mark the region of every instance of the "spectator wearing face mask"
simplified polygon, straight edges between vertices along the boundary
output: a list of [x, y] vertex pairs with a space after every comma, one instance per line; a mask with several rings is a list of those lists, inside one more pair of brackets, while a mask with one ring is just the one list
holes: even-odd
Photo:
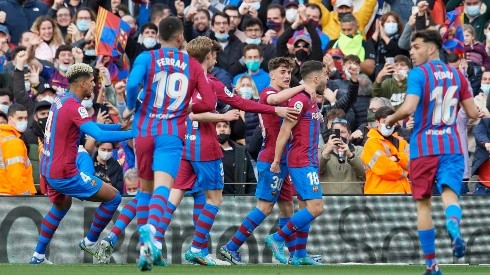
[[137, 174], [137, 170], [136, 168], [132, 168], [127, 170], [124, 174], [124, 186], [125, 194], [128, 195], [132, 196], [136, 195], [139, 189], [139, 179]]
[[490, 113], [488, 109], [487, 108], [488, 95], [490, 92], [490, 71], [484, 71], [482, 75], [481, 83], [479, 93], [475, 96], [474, 101], [475, 99], [475, 103], [480, 110], [480, 111], [485, 112], [484, 113], [486, 117], [490, 117]]
[[43, 148], [44, 137], [45, 129], [47, 122], [51, 103], [47, 101], [41, 101], [36, 103], [33, 116], [32, 116], [27, 128], [24, 132], [22, 136], [24, 142], [28, 148], [28, 156], [33, 168], [32, 172], [34, 183], [39, 194], [40, 189], [39, 184], [40, 180], [39, 167], [39, 161]]
[[397, 55], [394, 59], [394, 63], [386, 63], [381, 71], [377, 75], [372, 88], [372, 97], [383, 97], [390, 99], [391, 103], [395, 110], [404, 102], [407, 90], [407, 76], [412, 67], [412, 64], [409, 58], [403, 55]]
[[[244, 75], [237, 82], [237, 93], [243, 98], [248, 100], [252, 100], [257, 102], [259, 99], [259, 94], [255, 84], [252, 79], [248, 76]], [[245, 144], [249, 144], [250, 140], [252, 137], [255, 130], [259, 125], [259, 118], [257, 113], [248, 112], [240, 111], [240, 116], [241, 120], [245, 123]], [[233, 124], [237, 123], [237, 121], [230, 122]]]
[[[485, 41], [485, 35], [483, 30], [487, 21], [490, 20], [490, 14], [489, 10], [490, 0], [451, 0], [447, 2], [446, 7], [447, 11], [460, 10], [463, 15], [463, 24], [471, 24], [475, 29], [476, 36], [476, 40], [483, 42]], [[463, 4], [461, 7], [461, 2]]]
[[94, 159], [95, 176], [110, 184], [119, 191], [120, 194], [123, 194], [123, 189], [124, 185], [123, 174], [122, 169], [118, 162], [114, 159], [113, 155], [114, 145], [111, 143], [96, 143], [97, 151], [94, 156], [93, 161]]
[[341, 31], [340, 21], [343, 16], [349, 14], [355, 17], [359, 23], [359, 30], [364, 31], [366, 27], [369, 23], [372, 15], [375, 11], [375, 8], [378, 2], [377, 0], [367, 0], [363, 1], [362, 5], [355, 13], [354, 10], [353, 0], [336, 0], [332, 11], [330, 11], [323, 5], [322, 0], [309, 0], [308, 2], [311, 4], [317, 4], [321, 9], [322, 16], [321, 17], [320, 24], [322, 27], [323, 32], [327, 34], [331, 39], [338, 39]]
[[385, 124], [386, 117], [395, 113], [394, 109], [387, 107], [381, 107], [375, 112], [376, 128], [369, 129], [368, 138], [365, 144], [361, 159], [366, 168], [366, 180], [364, 188], [364, 194], [411, 194], [411, 188], [408, 180], [409, 164], [409, 147], [407, 141], [394, 132], [395, 127], [387, 127]]
[[369, 106], [367, 110], [367, 118], [366, 116], [367, 123], [360, 125], [357, 130], [352, 133], [351, 139], [354, 144], [363, 146], [367, 138], [367, 135], [370, 129], [377, 128], [376, 120], [375, 118], [375, 114], [378, 109], [382, 107], [388, 107], [393, 108], [389, 99], [382, 97], [372, 97], [369, 102]]
[[210, 38], [218, 41], [222, 49], [217, 56], [217, 62], [216, 66], [227, 71], [227, 72], [233, 76], [241, 72], [243, 68], [239, 61], [242, 56], [243, 47], [241, 42], [234, 34], [230, 32], [230, 26], [231, 20], [228, 14], [224, 12], [219, 12], [213, 15], [211, 22], [213, 32]]
[[9, 113], [8, 112], [9, 107], [13, 104], [13, 98], [14, 100], [12, 93], [6, 88], [1, 88], [0, 91], [0, 111], [4, 113], [5, 114]]
[[27, 124], [28, 116], [26, 108], [19, 104], [14, 104], [9, 107], [8, 114], [8, 124], [0, 124], [0, 145], [2, 149], [0, 163], [0, 194], [7, 195], [32, 195], [36, 193], [33, 180], [32, 169], [32, 165], [29, 160], [26, 145], [20, 137], [23, 132], [27, 129]]
[[268, 86], [270, 81], [270, 77], [268, 73], [261, 68], [261, 64], [265, 63], [260, 46], [253, 44], [249, 44], [244, 47], [243, 52], [243, 57], [245, 64], [247, 68], [247, 72], [240, 74], [236, 75], [233, 80], [233, 85], [236, 85], [237, 81], [243, 76], [246, 75], [250, 76], [256, 86], [258, 91], [261, 91]]
[[408, 57], [409, 55], [408, 51], [401, 49], [398, 45], [399, 38], [403, 31], [403, 25], [402, 21], [395, 12], [386, 12], [380, 19], [376, 21], [376, 26], [375, 31], [372, 36], [371, 41], [374, 46], [376, 50], [376, 62], [375, 75], [377, 75], [379, 71], [381, 71], [384, 65], [387, 58], [392, 58], [398, 55], [404, 55]]
[[261, 41], [265, 44], [271, 44], [275, 46], [277, 45], [278, 37], [284, 33], [286, 20], [285, 18], [286, 14], [283, 5], [277, 4], [270, 4], [267, 8], [267, 21], [266, 25], [267, 29]]
[[[262, 61], [260, 64], [260, 68], [261, 68], [268, 73], [268, 63], [272, 58], [276, 57], [276, 47], [270, 44], [265, 44], [262, 42], [262, 38], [264, 31], [264, 27], [262, 23], [263, 22], [256, 18], [249, 18], [244, 20], [242, 24], [242, 28], [247, 38], [241, 46], [245, 48], [249, 45], [254, 45], [258, 47], [261, 53], [261, 57]], [[242, 58], [242, 65], [246, 65]], [[243, 67], [242, 71], [245, 69]]]

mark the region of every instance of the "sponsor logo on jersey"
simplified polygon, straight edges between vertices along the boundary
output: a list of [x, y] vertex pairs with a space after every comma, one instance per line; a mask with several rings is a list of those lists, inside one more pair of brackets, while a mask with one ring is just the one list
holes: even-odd
[[82, 106], [78, 108], [78, 111], [82, 119], [88, 118], [89, 116], [89, 115], [86, 109]]

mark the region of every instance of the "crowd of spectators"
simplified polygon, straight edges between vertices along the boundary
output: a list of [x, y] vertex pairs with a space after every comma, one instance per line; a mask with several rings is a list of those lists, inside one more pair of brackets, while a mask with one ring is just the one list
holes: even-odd
[[[51, 133], [45, 131], [50, 107], [56, 97], [68, 91], [67, 70], [74, 63], [83, 62], [95, 67], [96, 81], [93, 96], [81, 102], [95, 122], [103, 123], [123, 123], [126, 130], [132, 126], [120, 118], [125, 107], [125, 85], [131, 66], [140, 52], [161, 48], [158, 36], [158, 21], [169, 16], [175, 16], [182, 20], [185, 29], [184, 36], [187, 42], [199, 36], [206, 36], [220, 43], [221, 49], [211, 73], [233, 92], [246, 99], [257, 101], [262, 90], [269, 85], [268, 61], [275, 57], [285, 56], [295, 60], [290, 86], [300, 85], [299, 67], [308, 60], [323, 61], [328, 69], [329, 79], [322, 101], [318, 102], [324, 116], [321, 135], [319, 174], [325, 194], [410, 194], [409, 152], [408, 147], [413, 120], [400, 121], [395, 133], [384, 128], [383, 120], [403, 103], [407, 88], [407, 78], [412, 68], [409, 52], [411, 34], [422, 29], [436, 29], [447, 40], [457, 31], [447, 24], [446, 12], [456, 11], [462, 22], [464, 54], [455, 54], [451, 47], [440, 51], [443, 61], [460, 69], [467, 78], [478, 106], [487, 116], [479, 120], [468, 119], [462, 110], [457, 115], [458, 128], [465, 141], [462, 146], [465, 150], [467, 193], [490, 194], [490, 116], [488, 98], [490, 90], [490, 0], [304, 0], [0, 0], [0, 195], [41, 194], [38, 164], [44, 138]], [[262, 141], [258, 114], [240, 112], [239, 120], [228, 123], [218, 123], [217, 132], [229, 167], [225, 167], [225, 182], [249, 183], [225, 188], [229, 194], [253, 194], [255, 160]], [[132, 140], [119, 143], [96, 143], [90, 136], [83, 136], [81, 143], [92, 158], [96, 175], [116, 187], [121, 194], [134, 194], [137, 183], [134, 167], [135, 163]], [[124, 56], [97, 56], [95, 46], [97, 13], [101, 6], [131, 26]], [[350, 68], [360, 68], [355, 76], [359, 85], [352, 85]], [[231, 107], [218, 102], [218, 112], [227, 112]]]

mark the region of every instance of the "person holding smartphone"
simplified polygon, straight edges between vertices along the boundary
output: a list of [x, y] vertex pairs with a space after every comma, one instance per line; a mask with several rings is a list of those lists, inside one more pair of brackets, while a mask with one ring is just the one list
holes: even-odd
[[365, 173], [363, 164], [360, 158], [363, 150], [362, 146], [355, 146], [349, 142], [351, 133], [351, 127], [347, 120], [335, 118], [332, 123], [333, 134], [329, 137], [328, 141], [324, 146], [321, 151], [319, 171], [320, 180], [322, 187], [323, 193], [328, 195], [337, 194], [363, 194], [363, 185], [365, 178]]

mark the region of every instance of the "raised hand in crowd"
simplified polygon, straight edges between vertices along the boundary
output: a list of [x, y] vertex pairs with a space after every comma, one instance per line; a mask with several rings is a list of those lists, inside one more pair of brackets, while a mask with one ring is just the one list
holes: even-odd
[[30, 82], [31, 86], [31, 87], [35, 87], [39, 85], [40, 83], [39, 75], [41, 71], [41, 70], [39, 67], [35, 66], [30, 66], [29, 69], [29, 73], [25, 75], [27, 75], [27, 80]]
[[26, 64], [28, 59], [28, 55], [26, 51], [21, 51], [16, 55], [15, 59], [15, 63], [16, 67], [18, 70], [22, 70], [24, 69], [24, 65]]
[[425, 14], [427, 11], [429, 7], [429, 3], [426, 1], [419, 1], [421, 2], [417, 3], [418, 11], [418, 15], [421, 16], [425, 15]]
[[76, 41], [82, 38], [82, 34], [81, 33], [78, 29], [76, 25], [73, 23], [71, 23], [67, 28], [67, 33], [73, 36], [73, 41]]
[[323, 56], [323, 62], [327, 67], [330, 73], [336, 70], [337, 68], [335, 66], [334, 60], [332, 56], [328, 53]]
[[376, 77], [376, 82], [378, 83], [382, 83], [384, 77], [387, 76], [392, 76], [395, 71], [395, 65], [390, 63], [385, 63], [384, 67], [383, 68], [378, 74]]
[[90, 24], [89, 28], [84, 38], [87, 43], [95, 39], [95, 34], [96, 24], [93, 20]]
[[104, 111], [102, 111], [102, 108], [100, 108], [97, 115], [97, 123], [99, 123], [104, 124], [106, 120], [110, 118], [110, 116], [108, 112]]
[[72, 54], [74, 58], [74, 62], [77, 63], [82, 63], [83, 61], [84, 53], [83, 55], [83, 50], [79, 48], [76, 47], [72, 49]]
[[53, 4], [51, 8], [55, 10], [57, 10], [63, 6], [64, 2], [64, 0], [54, 0], [53, 3]]
[[324, 91], [324, 95], [323, 95], [326, 100], [332, 105], [336, 103], [336, 98], [338, 91], [338, 89], [337, 89], [334, 91], [328, 88], [327, 87]]
[[5, 13], [7, 12], [1, 11], [0, 12], [0, 24], [1, 24], [5, 23], [7, 14]]
[[336, 137], [335, 134], [331, 134], [326, 144], [323, 149], [322, 154], [322, 155], [324, 158], [328, 158], [331, 153], [332, 153], [334, 149], [338, 148], [341, 143], [343, 143], [341, 139]]
[[197, 9], [196, 6], [191, 4], [189, 10], [187, 12], [186, 17], [186, 21], [191, 22], [192, 22], [192, 21], [194, 17], [197, 13]]
[[264, 44], [268, 44], [272, 43], [272, 39], [273, 37], [277, 37], [277, 32], [274, 30], [269, 28], [262, 38], [263, 45]]
[[351, 76], [350, 80], [354, 82], [358, 82], [358, 78], [360, 71], [360, 66], [354, 63], [352, 63], [348, 68], [348, 70], [351, 75]]
[[174, 4], [176, 11], [177, 16], [182, 16], [184, 15], [185, 3], [183, 1], [177, 0], [174, 3]]

